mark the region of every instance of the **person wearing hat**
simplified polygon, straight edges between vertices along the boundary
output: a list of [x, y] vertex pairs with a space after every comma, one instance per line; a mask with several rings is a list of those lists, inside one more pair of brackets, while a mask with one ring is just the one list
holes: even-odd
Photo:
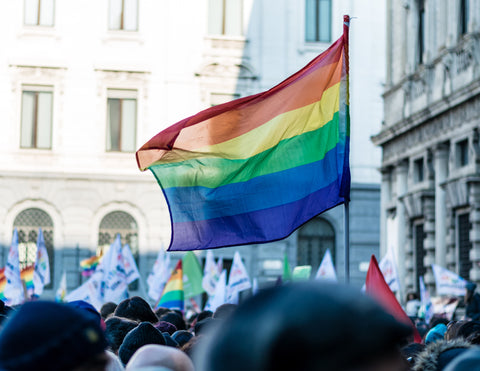
[[480, 295], [477, 293], [475, 291], [477, 285], [472, 282], [468, 282], [466, 286], [466, 292], [464, 300], [466, 309], [466, 317], [473, 320], [480, 320]]
[[33, 301], [23, 304], [17, 312], [8, 320], [0, 333], [0, 370], [17, 371], [28, 371], [32, 370], [41, 371], [66, 371], [70, 370], [81, 371], [104, 371], [108, 361], [105, 351], [107, 344], [97, 316], [87, 311], [64, 304], [46, 301]]

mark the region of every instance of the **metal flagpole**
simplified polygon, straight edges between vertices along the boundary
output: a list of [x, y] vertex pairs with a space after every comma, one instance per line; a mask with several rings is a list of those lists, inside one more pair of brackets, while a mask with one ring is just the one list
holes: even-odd
[[344, 242], [345, 258], [344, 262], [345, 276], [345, 281], [348, 285], [350, 279], [349, 274], [349, 202], [347, 199], [344, 203]]

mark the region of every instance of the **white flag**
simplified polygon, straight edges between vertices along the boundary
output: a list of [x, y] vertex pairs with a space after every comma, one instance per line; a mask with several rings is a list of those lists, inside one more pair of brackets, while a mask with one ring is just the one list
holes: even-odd
[[132, 254], [131, 250], [128, 244], [125, 244], [122, 249], [123, 262], [123, 266], [125, 277], [127, 284], [129, 284], [136, 280], [140, 278], [140, 274], [134, 258]]
[[424, 318], [426, 323], [428, 324], [433, 316], [433, 307], [429, 293], [425, 286], [423, 276], [419, 277], [420, 296], [421, 306], [420, 311]]
[[338, 281], [330, 250], [330, 249], [327, 248], [321, 263], [316, 274], [315, 279], [318, 280], [326, 280], [333, 281], [337, 282]]
[[465, 289], [467, 281], [455, 273], [437, 265], [432, 264], [432, 268], [436, 284], [437, 295], [444, 295], [461, 296], [465, 295]]
[[226, 270], [223, 270], [220, 276], [216, 286], [214, 294], [210, 297], [204, 309], [205, 310], [209, 310], [213, 312], [221, 305], [226, 304], [226, 274], [227, 276]]
[[12, 240], [4, 272], [6, 280], [7, 281], [4, 289], [5, 303], [10, 306], [13, 305], [21, 304], [25, 299], [23, 286], [20, 275], [19, 255], [18, 246], [18, 233], [15, 227], [13, 234]]
[[147, 279], [147, 283], [149, 287], [148, 294], [153, 300], [157, 300], [161, 297], [164, 287], [170, 276], [171, 271], [170, 262], [170, 255], [165, 253], [163, 246], [162, 246], [159, 251], [158, 255], [151, 272]]
[[389, 286], [392, 291], [396, 292], [400, 290], [399, 278], [395, 260], [394, 255], [391, 249], [388, 249], [387, 254], [383, 257], [379, 263], [379, 267], [383, 275], [386, 282]]
[[37, 240], [37, 252], [34, 270], [33, 282], [34, 284], [34, 294], [40, 296], [43, 292], [44, 286], [50, 283], [50, 271], [49, 260], [47, 251], [44, 240], [42, 229], [40, 227]]
[[64, 270], [60, 281], [59, 286], [56, 292], [55, 301], [59, 302], [63, 302], [65, 300], [66, 296], [67, 286], [66, 271]]
[[128, 294], [127, 288], [128, 286], [124, 268], [124, 261], [122, 251], [121, 239], [118, 233], [115, 240], [101, 260], [92, 278], [95, 278], [97, 272], [103, 275], [100, 282], [100, 291], [99, 300], [104, 303], [111, 301], [117, 303], [127, 298]]
[[100, 310], [103, 303], [99, 298], [98, 293], [101, 282], [94, 278], [95, 276], [95, 272], [89, 279], [76, 289], [65, 296], [64, 301], [69, 302], [79, 300], [85, 301], [91, 304], [98, 310]]
[[[211, 250], [207, 250], [205, 264], [204, 269], [204, 273], [202, 281], [202, 286], [209, 296], [214, 294], [216, 285], [219, 279], [219, 275], [221, 274], [221, 269], [219, 273], [217, 264], [215, 262], [213, 253]], [[222, 264], [223, 266], [223, 261]]]
[[[236, 295], [242, 291], [247, 290], [251, 288], [251, 283], [248, 274], [244, 265], [241, 259], [239, 252], [237, 251], [234, 255], [232, 266], [230, 272], [227, 289], [227, 296], [229, 302], [235, 302]], [[238, 303], [238, 296], [237, 301]]]

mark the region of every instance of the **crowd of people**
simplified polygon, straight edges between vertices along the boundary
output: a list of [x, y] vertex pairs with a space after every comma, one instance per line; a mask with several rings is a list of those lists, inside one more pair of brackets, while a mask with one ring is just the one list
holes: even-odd
[[85, 301], [60, 303], [38, 300], [28, 302], [13, 308], [0, 304], [0, 371], [31, 370], [117, 371], [168, 370], [172, 371], [301, 370], [399, 371], [407, 370], [444, 371], [480, 370], [480, 322], [475, 319], [452, 321], [434, 317], [429, 324], [416, 321], [417, 327], [422, 336], [422, 343], [413, 343], [412, 323], [399, 322], [372, 298], [356, 289], [343, 285], [316, 281], [291, 283], [262, 290], [239, 305], [225, 304], [217, 308], [214, 312], [204, 311], [185, 318], [183, 311], [160, 308], [155, 310], [141, 297], [136, 296], [117, 303], [105, 303], [99, 311]]

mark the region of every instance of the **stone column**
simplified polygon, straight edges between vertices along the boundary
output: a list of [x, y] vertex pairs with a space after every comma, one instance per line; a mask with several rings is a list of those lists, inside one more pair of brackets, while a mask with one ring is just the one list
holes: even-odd
[[391, 168], [385, 168], [381, 170], [382, 174], [381, 182], [380, 205], [380, 247], [379, 256], [382, 257], [385, 255], [388, 249], [387, 232], [387, 212], [388, 204], [390, 200], [391, 196]]
[[[435, 282], [431, 266], [435, 261], [435, 199], [432, 197], [425, 197], [423, 201], [424, 223], [424, 231], [425, 235], [424, 246], [425, 254], [423, 263], [426, 269], [426, 272], [424, 276], [424, 281], [427, 288], [431, 293], [435, 287]], [[419, 282], [415, 282], [414, 287], [419, 288]]]
[[435, 179], [435, 264], [446, 268], [447, 242], [447, 227], [446, 220], [447, 216], [446, 197], [446, 192], [440, 185], [447, 179], [448, 163], [448, 145], [441, 145], [436, 148], [434, 155]]
[[402, 289], [405, 288], [406, 267], [405, 262], [405, 257], [407, 238], [407, 230], [408, 222], [404, 205], [400, 198], [406, 194], [408, 190], [408, 161], [405, 160], [399, 163], [396, 168], [396, 184], [397, 192], [396, 206], [398, 222], [398, 249], [396, 259], [398, 266], [398, 272]]
[[476, 282], [480, 282], [480, 213], [480, 180], [478, 180], [469, 184], [469, 202], [472, 207], [470, 214], [470, 221], [471, 225], [470, 234], [470, 240], [472, 244], [470, 252], [470, 259], [472, 262], [472, 268], [470, 272], [470, 279]]

